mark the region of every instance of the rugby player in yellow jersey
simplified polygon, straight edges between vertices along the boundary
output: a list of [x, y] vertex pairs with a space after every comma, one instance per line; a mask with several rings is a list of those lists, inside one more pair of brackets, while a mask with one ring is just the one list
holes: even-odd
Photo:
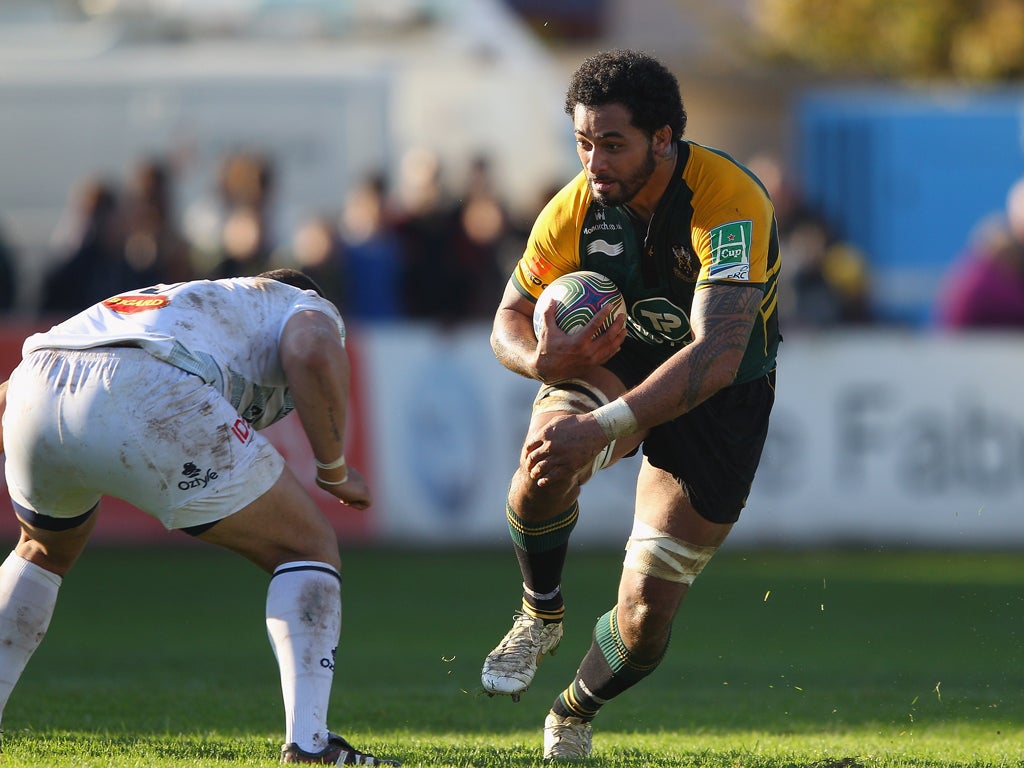
[[[615, 605], [596, 622], [593, 638], [574, 679], [556, 699], [544, 723], [544, 759], [583, 758], [591, 753], [591, 722], [602, 706], [655, 670], [668, 648], [673, 619], [691, 584], [727, 536], [745, 504], [761, 456], [774, 398], [776, 352], [780, 339], [777, 320], [778, 239], [772, 204], [760, 181], [724, 153], [682, 139], [687, 120], [676, 78], [658, 61], [639, 51], [617, 50], [588, 57], [571, 78], [564, 107], [572, 120], [582, 172], [553, 197], [540, 215], [496, 313], [491, 340], [495, 355], [512, 372], [541, 381], [520, 460], [510, 485], [505, 513], [523, 577], [522, 602], [511, 629], [485, 660], [481, 677], [485, 691], [517, 698], [532, 682], [540, 657], [555, 650], [561, 638], [565, 606], [560, 586], [568, 542], [579, 515], [580, 486], [597, 470], [638, 449], [642, 451], [633, 517]], [[536, 297], [553, 278], [581, 269], [603, 272], [621, 288], [628, 312], [605, 333], [592, 337], [610, 310], [602, 311], [584, 331], [569, 336], [557, 328], [550, 310], [537, 337], [531, 324]]]

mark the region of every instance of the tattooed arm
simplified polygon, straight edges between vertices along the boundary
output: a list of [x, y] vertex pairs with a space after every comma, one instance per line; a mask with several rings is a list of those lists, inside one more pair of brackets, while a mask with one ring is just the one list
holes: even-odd
[[[642, 382], [619, 399], [628, 406], [625, 434], [643, 434], [650, 428], [684, 414], [733, 382], [742, 360], [763, 295], [759, 288], [733, 285], [715, 285], [696, 292], [690, 319], [694, 340], [658, 367]], [[567, 414], [538, 425], [527, 437], [525, 448], [532, 477], [541, 485], [551, 484], [560, 478], [571, 477], [582, 468], [590, 465], [609, 437], [594, 412], [583, 414]], [[605, 411], [615, 403], [598, 411]]]
[[697, 291], [694, 297], [690, 321], [695, 340], [675, 354], [623, 398], [633, 411], [641, 430], [665, 422], [691, 410], [723, 388], [732, 384], [744, 354], [763, 295], [759, 288], [732, 284], [719, 284]]

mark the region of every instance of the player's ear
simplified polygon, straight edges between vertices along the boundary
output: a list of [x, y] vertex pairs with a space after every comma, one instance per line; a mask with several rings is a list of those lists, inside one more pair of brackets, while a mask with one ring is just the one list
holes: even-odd
[[670, 152], [670, 149], [673, 143], [673, 133], [670, 126], [665, 125], [655, 131], [652, 137], [652, 148], [655, 154], [661, 156], [665, 155]]

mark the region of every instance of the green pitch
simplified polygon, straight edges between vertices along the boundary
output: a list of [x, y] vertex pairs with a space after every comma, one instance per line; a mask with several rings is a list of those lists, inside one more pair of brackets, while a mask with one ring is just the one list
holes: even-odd
[[[1020, 766], [1024, 755], [1024, 554], [959, 554], [882, 551], [781, 553], [731, 551], [727, 546], [699, 578], [678, 618], [669, 654], [658, 672], [606, 707], [595, 723], [593, 766], [740, 768], [930, 768]], [[64, 584], [51, 630], [11, 698], [4, 721], [4, 766], [74, 766], [82, 768], [276, 765], [283, 727], [276, 669], [263, 624], [266, 577], [253, 566], [213, 549], [189, 547], [140, 553], [89, 549]], [[569, 609], [565, 639], [557, 655], [544, 660], [534, 684], [519, 704], [480, 693], [479, 663], [508, 627], [518, 602], [518, 572], [509, 549], [485, 552], [344, 551], [344, 623], [329, 724], [361, 748], [403, 760], [406, 766], [519, 767], [539, 765], [542, 718], [587, 648], [594, 621], [613, 601], [621, 553], [572, 550], [565, 585]]]

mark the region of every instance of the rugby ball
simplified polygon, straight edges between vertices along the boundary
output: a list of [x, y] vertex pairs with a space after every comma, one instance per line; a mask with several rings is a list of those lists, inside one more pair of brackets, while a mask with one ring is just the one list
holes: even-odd
[[533, 322], [535, 334], [539, 337], [544, 322], [542, 317], [553, 302], [556, 306], [554, 318], [557, 326], [567, 334], [578, 333], [606, 304], [613, 304], [614, 310], [595, 336], [607, 330], [618, 316], [625, 314], [624, 300], [617, 286], [605, 275], [592, 271], [578, 271], [563, 275], [551, 282], [539, 296], [534, 309]]

